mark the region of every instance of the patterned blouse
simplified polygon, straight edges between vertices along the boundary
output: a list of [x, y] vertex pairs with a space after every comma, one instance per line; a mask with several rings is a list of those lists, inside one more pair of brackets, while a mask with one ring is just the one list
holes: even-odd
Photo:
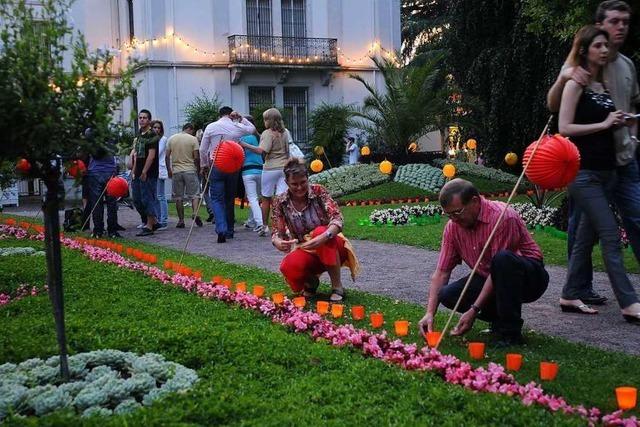
[[277, 236], [282, 239], [289, 239], [294, 238], [301, 242], [305, 240], [304, 236], [314, 230], [317, 226], [324, 225], [336, 225], [341, 232], [343, 225], [343, 217], [336, 202], [331, 197], [328, 192], [323, 186], [316, 184], [309, 184], [309, 188], [307, 196], [307, 204], [303, 210], [299, 211], [294, 207], [290, 197], [290, 192], [286, 191], [274, 199], [274, 203], [272, 211], [272, 237]]

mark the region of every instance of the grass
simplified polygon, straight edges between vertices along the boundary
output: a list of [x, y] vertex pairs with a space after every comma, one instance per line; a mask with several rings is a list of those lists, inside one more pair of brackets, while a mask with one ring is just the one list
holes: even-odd
[[[473, 393], [446, 384], [434, 374], [408, 372], [362, 356], [348, 348], [336, 349], [303, 335], [292, 333], [253, 312], [198, 298], [133, 272], [90, 261], [76, 252], [63, 249], [67, 330], [71, 353], [107, 348], [140, 353], [158, 352], [197, 371], [201, 379], [192, 392], [173, 396], [129, 416], [87, 420], [87, 425], [208, 424], [261, 425], [377, 424], [412, 425], [556, 425], [585, 424], [581, 420], [557, 414], [553, 415], [537, 407], [526, 407], [513, 398]], [[557, 381], [545, 384], [545, 390], [565, 397], [574, 404], [596, 405], [607, 411], [614, 410], [613, 388], [619, 384], [640, 384], [640, 371], [627, 369], [638, 364], [638, 357], [603, 351], [539, 335], [531, 335], [529, 344], [522, 349], [525, 359], [524, 368], [515, 376], [522, 383], [537, 379], [537, 361], [550, 359], [560, 362], [561, 371]], [[45, 295], [23, 299], [0, 309], [0, 363], [21, 361], [33, 357], [47, 357], [57, 353], [50, 304]], [[218, 274], [253, 283], [265, 283], [270, 291], [282, 289], [280, 276], [258, 269], [232, 265], [205, 257], [188, 255], [185, 260], [189, 266], [203, 270], [206, 277]], [[409, 319], [415, 326], [424, 308], [352, 290], [348, 303], [365, 305], [368, 311], [379, 310], [385, 313], [387, 329], [397, 318]], [[41, 283], [45, 277], [45, 263], [34, 263], [24, 270], [24, 257], [0, 258], [0, 273], [5, 277], [15, 271], [28, 273], [27, 280]], [[37, 421], [44, 425], [63, 425], [79, 423], [79, 419], [67, 413], [57, 413]], [[446, 340], [441, 350], [467, 360], [464, 344], [460, 339]], [[177, 251], [132, 242], [136, 247], [158, 254], [160, 260], [178, 256]], [[1, 247], [31, 245], [38, 248], [43, 243], [9, 240], [0, 241]], [[505, 352], [489, 350], [487, 361], [503, 362]], [[477, 330], [487, 326], [480, 321], [467, 339], [484, 339]], [[35, 419], [12, 419], [10, 425], [33, 425]], [[414, 327], [407, 340], [421, 341]], [[353, 322], [357, 327], [367, 327], [366, 321]], [[1, 280], [0, 293], [5, 287], [6, 280]]]

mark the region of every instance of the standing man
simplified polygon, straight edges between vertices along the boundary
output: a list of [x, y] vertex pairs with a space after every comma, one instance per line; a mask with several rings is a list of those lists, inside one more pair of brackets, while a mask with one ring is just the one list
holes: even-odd
[[89, 187], [89, 206], [94, 207], [92, 218], [94, 226], [92, 236], [94, 238], [101, 238], [104, 233], [104, 204], [106, 199], [107, 211], [107, 233], [110, 238], [118, 238], [122, 236], [118, 233], [117, 210], [118, 210], [116, 198], [106, 194], [105, 188], [108, 181], [117, 174], [117, 163], [113, 153], [101, 147], [94, 154], [90, 156], [87, 178]]
[[211, 162], [211, 154], [222, 140], [230, 140], [239, 142], [240, 138], [255, 132], [255, 126], [228, 106], [223, 106], [219, 112], [219, 119], [206, 127], [199, 149], [201, 173], [205, 179], [211, 174], [209, 178], [209, 190], [216, 223], [217, 243], [225, 243], [227, 238], [233, 238], [234, 216], [234, 202], [239, 175], [239, 171], [231, 174], [224, 173], [215, 168]]
[[[462, 315], [451, 335], [462, 335], [471, 329], [476, 317], [492, 322], [492, 330], [497, 336], [496, 347], [504, 347], [523, 343], [521, 309], [522, 304], [537, 301], [548, 287], [549, 276], [544, 267], [541, 249], [533, 240], [520, 216], [512, 208], [508, 207], [489, 247], [479, 265], [459, 306]], [[440, 193], [439, 200], [444, 212], [450, 219], [445, 226], [437, 268], [432, 276], [426, 313], [419, 323], [422, 332], [433, 331], [435, 313], [440, 303], [448, 308], [453, 309], [469, 276], [448, 284], [452, 270], [463, 261], [471, 268], [476, 264], [482, 250], [504, 207], [503, 202], [485, 200], [471, 182], [461, 179], [453, 179], [444, 185]]]
[[[640, 94], [635, 66], [631, 60], [619, 52], [628, 34], [631, 12], [631, 8], [626, 2], [618, 0], [608, 0], [600, 3], [596, 11], [595, 25], [609, 33], [609, 61], [604, 70], [604, 84], [610, 93], [616, 109], [633, 113], [640, 100]], [[617, 183], [614, 194], [614, 200], [620, 213], [636, 259], [640, 262], [640, 173], [636, 157], [637, 141], [637, 120], [629, 120], [626, 126], [619, 126], [614, 133], [616, 152], [616, 165]], [[564, 86], [568, 80], [573, 80], [582, 86], [588, 84], [589, 72], [580, 66], [574, 67], [564, 64], [556, 81], [547, 94], [547, 101], [550, 111], [558, 113]], [[593, 271], [590, 257], [579, 270], [585, 273], [580, 280], [583, 288], [582, 303], [601, 305], [608, 299], [594, 292], [592, 285]], [[568, 253], [570, 258], [576, 232], [580, 221], [581, 212], [570, 203], [568, 234]], [[594, 244], [598, 236], [593, 236]]]
[[348, 153], [349, 161], [349, 165], [354, 165], [358, 163], [359, 157], [359, 150], [358, 146], [355, 142], [355, 139], [352, 137], [348, 137], [347, 140], [346, 152]]
[[176, 208], [179, 219], [176, 228], [185, 228], [183, 198], [191, 199], [192, 205], [193, 215], [195, 215], [195, 222], [198, 227], [203, 227], [202, 219], [197, 215], [198, 203], [199, 199], [198, 195], [200, 186], [198, 178], [198, 172], [200, 164], [199, 153], [199, 148], [197, 138], [192, 135], [193, 131], [193, 126], [190, 122], [183, 126], [181, 133], [174, 135], [168, 140], [166, 154], [166, 162], [168, 175], [172, 180], [172, 197], [176, 204]]
[[139, 135], [134, 139], [133, 156], [133, 170], [132, 190], [134, 202], [138, 206], [138, 210], [146, 213], [147, 220], [146, 224], [136, 236], [146, 236], [154, 234], [154, 230], [158, 228], [157, 224], [157, 220], [159, 213], [159, 204], [157, 198], [157, 183], [159, 172], [159, 161], [158, 157], [160, 136], [155, 133], [151, 128], [151, 114], [148, 110], [144, 109], [138, 113]]

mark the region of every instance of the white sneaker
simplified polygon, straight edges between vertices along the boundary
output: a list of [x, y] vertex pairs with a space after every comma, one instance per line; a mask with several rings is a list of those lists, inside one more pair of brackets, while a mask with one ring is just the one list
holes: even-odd
[[255, 232], [256, 226], [256, 222], [252, 223], [248, 221], [246, 222], [244, 222], [243, 227], [247, 229], [253, 229]]
[[137, 229], [141, 229], [146, 227], [146, 224], [142, 223], [143, 224], [139, 224], [136, 228]]
[[256, 227], [254, 231], [256, 231], [258, 235], [258, 236], [262, 237], [266, 235], [268, 232], [269, 231], [268, 226], [261, 226], [263, 225]]

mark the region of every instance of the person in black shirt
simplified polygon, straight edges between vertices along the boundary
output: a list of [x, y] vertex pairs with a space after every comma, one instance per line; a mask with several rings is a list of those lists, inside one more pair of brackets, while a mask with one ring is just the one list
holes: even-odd
[[583, 87], [573, 80], [568, 81], [563, 90], [559, 115], [559, 129], [562, 134], [571, 138], [578, 148], [581, 158], [580, 169], [575, 180], [568, 188], [570, 195], [583, 213], [579, 223], [560, 304], [563, 311], [597, 315], [597, 311], [584, 304], [580, 298], [581, 284], [579, 279], [580, 269], [585, 257], [590, 257], [596, 236], [600, 239], [604, 263], [616, 297], [626, 320], [640, 323], [640, 302], [625, 271], [618, 227], [609, 203], [615, 183], [615, 172], [616, 162], [613, 132], [616, 127], [629, 125], [625, 118], [630, 115], [616, 109], [603, 80], [603, 68], [608, 60], [609, 46], [609, 34], [595, 26], [589, 25], [580, 29], [576, 35], [567, 63], [573, 66], [580, 66], [589, 72], [588, 84]]
[[132, 190], [134, 202], [137, 206], [138, 210], [146, 213], [147, 217], [146, 226], [141, 229], [137, 236], [145, 236], [152, 235], [157, 226], [157, 219], [159, 215], [159, 203], [157, 199], [157, 183], [159, 172], [159, 161], [158, 152], [160, 136], [155, 133], [151, 128], [151, 114], [148, 110], [142, 109], [138, 116], [138, 121], [140, 130], [139, 134], [134, 140], [134, 146], [132, 151], [133, 159], [133, 170]]

